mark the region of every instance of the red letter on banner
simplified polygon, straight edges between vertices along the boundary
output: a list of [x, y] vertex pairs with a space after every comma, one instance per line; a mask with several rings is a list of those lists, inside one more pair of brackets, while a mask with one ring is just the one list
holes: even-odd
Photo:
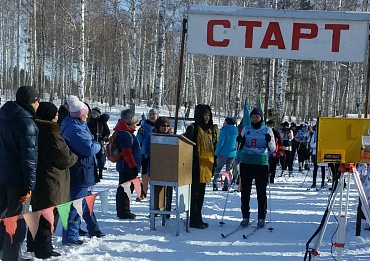
[[326, 24], [325, 27], [326, 30], [333, 30], [332, 43], [332, 52], [339, 52], [340, 42], [341, 30], [349, 30], [349, 25], [347, 24]]
[[214, 40], [214, 27], [218, 25], [220, 25], [224, 27], [225, 28], [230, 28], [231, 26], [230, 21], [226, 20], [210, 20], [207, 25], [207, 43], [210, 47], [211, 46], [227, 47], [230, 41], [229, 39], [225, 39], [221, 41], [218, 41]]
[[[298, 23], [294, 23], [293, 26], [292, 45], [292, 50], [299, 50], [299, 43], [300, 39], [312, 39], [317, 37], [318, 33], [318, 28], [316, 24]], [[310, 33], [301, 33], [301, 29], [309, 29], [310, 31]]]
[[260, 27], [262, 26], [262, 22], [254, 21], [238, 21], [238, 26], [244, 26], [246, 27], [245, 42], [245, 48], [252, 48], [253, 38], [253, 33], [254, 27]]
[[[262, 49], [266, 49], [271, 45], [275, 45], [279, 48], [277, 49], [285, 49], [285, 46], [283, 37], [281, 32], [280, 27], [278, 22], [270, 22], [267, 28], [264, 38], [260, 47]], [[275, 40], [272, 39], [274, 35], [275, 39]]]

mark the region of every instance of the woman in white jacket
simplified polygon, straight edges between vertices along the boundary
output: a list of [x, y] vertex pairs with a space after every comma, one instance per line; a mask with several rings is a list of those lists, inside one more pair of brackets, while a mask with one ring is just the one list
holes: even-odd
[[[312, 151], [312, 160], [314, 165], [313, 174], [313, 183], [311, 187], [312, 188], [316, 188], [316, 182], [318, 169], [318, 165], [316, 155], [317, 137], [316, 124], [313, 128], [314, 133], [310, 141], [310, 147]], [[325, 186], [325, 165], [328, 165], [326, 164], [321, 164], [320, 162], [322, 179], [321, 182], [321, 188], [324, 188]]]

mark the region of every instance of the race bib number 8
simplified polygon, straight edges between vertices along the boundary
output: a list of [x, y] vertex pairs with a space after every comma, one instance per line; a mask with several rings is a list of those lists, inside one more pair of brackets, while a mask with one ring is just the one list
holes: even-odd
[[250, 144], [251, 147], [257, 147], [258, 144], [257, 139], [251, 139]]

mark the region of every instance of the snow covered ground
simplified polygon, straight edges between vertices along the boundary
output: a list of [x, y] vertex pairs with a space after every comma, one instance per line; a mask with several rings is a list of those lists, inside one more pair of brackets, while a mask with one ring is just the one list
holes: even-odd
[[[294, 177], [282, 177], [276, 179], [276, 183], [271, 185], [267, 219], [269, 223], [263, 228], [258, 230], [247, 239], [243, 239], [242, 234], [246, 235], [255, 228], [255, 222], [249, 227], [235, 233], [226, 238], [221, 238], [221, 233], [226, 234], [238, 227], [241, 220], [240, 201], [240, 192], [229, 193], [225, 212], [224, 209], [227, 192], [219, 191], [213, 192], [211, 184], [207, 185], [205, 201], [203, 211], [204, 220], [210, 224], [209, 228], [202, 230], [190, 228], [189, 234], [185, 230], [185, 223], [181, 221], [180, 234], [177, 238], [175, 234], [176, 226], [174, 216], [168, 221], [166, 226], [161, 226], [161, 218], [156, 218], [156, 231], [151, 231], [149, 227], [149, 201], [132, 202], [131, 209], [138, 217], [134, 220], [121, 220], [116, 217], [115, 204], [115, 193], [118, 182], [118, 174], [115, 170], [114, 165], [107, 163], [108, 170], [103, 173], [104, 179], [94, 187], [95, 193], [109, 188], [109, 199], [108, 214], [103, 214], [98, 196], [94, 208], [101, 230], [108, 235], [103, 238], [81, 238], [85, 241], [84, 245], [72, 247], [63, 246], [61, 242], [62, 226], [60, 222], [54, 237], [55, 251], [61, 252], [62, 256], [53, 260], [92, 260], [96, 261], [109, 260], [207, 260], [215, 261], [220, 260], [303, 260], [306, 249], [306, 243], [319, 225], [327, 205], [330, 193], [328, 188], [318, 191], [306, 190], [312, 183], [312, 170], [306, 177], [305, 173], [294, 172]], [[345, 245], [342, 256], [346, 260], [370, 260], [370, 232], [364, 230], [365, 220], [359, 237], [355, 236], [356, 211], [358, 199], [357, 192], [352, 181], [349, 197], [348, 222], [346, 226]], [[339, 198], [338, 196], [319, 249], [320, 255], [316, 260], [335, 260], [336, 254], [336, 248], [331, 246], [336, 240], [338, 226]], [[257, 206], [255, 189], [253, 190], [251, 201], [251, 219], [257, 219]], [[114, 109], [110, 112], [111, 116], [109, 124], [111, 128], [117, 123], [119, 109]], [[25, 243], [22, 247], [25, 257], [33, 258], [33, 254], [25, 252]], [[137, 108], [137, 115], [139, 116], [148, 108]], [[220, 226], [222, 219], [225, 224]], [[180, 128], [178, 134], [183, 133]], [[85, 230], [85, 223], [81, 226]], [[317, 179], [320, 180], [320, 172]], [[133, 199], [137, 198], [134, 193]]]

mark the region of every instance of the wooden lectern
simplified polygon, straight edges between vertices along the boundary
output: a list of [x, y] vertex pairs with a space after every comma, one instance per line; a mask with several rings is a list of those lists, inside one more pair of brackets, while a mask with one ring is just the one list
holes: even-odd
[[[164, 226], [166, 221], [165, 214], [175, 214], [176, 216], [177, 225], [176, 236], [180, 235], [179, 234], [180, 213], [186, 212], [186, 231], [189, 231], [190, 202], [192, 177], [192, 165], [193, 149], [194, 143], [182, 135], [162, 134], [153, 134], [151, 136], [150, 163], [150, 191], [151, 191], [149, 211], [150, 215], [150, 229], [155, 231], [155, 214], [162, 214], [162, 225]], [[166, 212], [165, 207], [165, 187], [168, 186], [174, 187], [175, 195], [174, 199], [176, 206], [174, 211], [170, 210]]]

